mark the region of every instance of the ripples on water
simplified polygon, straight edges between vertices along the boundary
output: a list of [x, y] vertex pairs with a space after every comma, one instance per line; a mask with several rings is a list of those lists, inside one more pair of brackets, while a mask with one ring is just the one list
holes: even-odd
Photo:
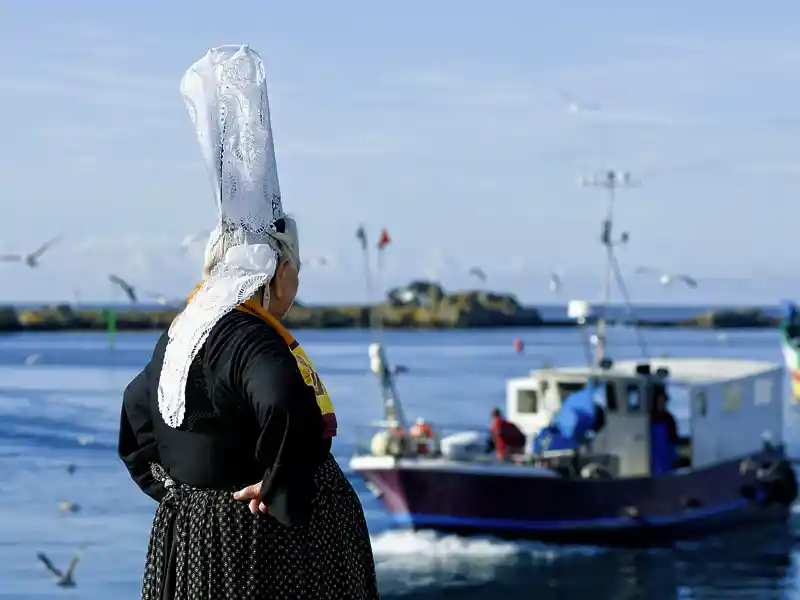
[[[144, 555], [154, 504], [131, 483], [115, 452], [121, 390], [149, 357], [155, 334], [119, 334], [115, 350], [110, 350], [103, 334], [27, 334], [0, 338], [0, 599], [68, 597], [94, 599], [137, 598]], [[755, 598], [763, 600], [800, 597], [796, 561], [800, 514], [786, 527], [742, 533], [671, 549], [645, 552], [553, 547], [394, 530], [385, 512], [358, 480], [354, 480], [369, 521], [383, 597], [483, 599], [488, 598], [584, 599]], [[504, 378], [520, 375], [546, 361], [558, 364], [581, 362], [583, 354], [576, 331], [505, 331], [418, 333], [387, 333], [391, 359], [411, 369], [398, 383], [410, 417], [423, 413], [431, 420], [486, 425], [489, 408], [504, 403]], [[322, 372], [336, 404], [341, 426], [334, 450], [344, 466], [355, 446], [354, 425], [380, 416], [377, 389], [367, 370], [366, 332], [303, 331], [299, 337]], [[647, 334], [652, 354], [705, 355], [781, 360], [776, 332], [730, 332], [721, 337], [712, 332], [660, 330]], [[82, 543], [91, 544], [77, 572], [78, 588], [66, 591], [55, 587], [34, 557], [42, 549], [58, 564], [66, 564], [75, 548]], [[619, 358], [637, 357], [637, 348], [629, 331], [615, 331], [612, 346]], [[800, 415], [787, 408], [787, 440], [795, 451]], [[57, 505], [68, 499], [82, 506], [78, 513], [61, 515]], [[524, 338], [528, 350], [525, 356], [514, 355], [511, 345], [515, 337]], [[73, 462], [79, 469], [69, 476], [65, 466]]]

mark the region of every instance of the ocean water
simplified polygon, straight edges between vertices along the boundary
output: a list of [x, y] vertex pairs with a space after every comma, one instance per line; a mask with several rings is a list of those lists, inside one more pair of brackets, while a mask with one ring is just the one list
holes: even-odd
[[[81, 333], [28, 333], [0, 337], [0, 599], [137, 599], [154, 504], [135, 487], [115, 453], [121, 391], [148, 359], [156, 333], [119, 334], [112, 350], [105, 335]], [[493, 598], [580, 599], [755, 598], [761, 599], [800, 598], [800, 578], [797, 571], [800, 513], [788, 526], [728, 535], [656, 551], [604, 550], [585, 547], [566, 548], [398, 530], [360, 480], [353, 478], [368, 517], [383, 598]], [[581, 363], [585, 353], [577, 330], [495, 330], [478, 332], [390, 332], [383, 335], [392, 361], [410, 368], [397, 384], [409, 417], [424, 415], [432, 422], [487, 425], [490, 408], [504, 404], [504, 380], [546, 363]], [[321, 372], [335, 402], [341, 428], [333, 449], [344, 468], [357, 443], [357, 425], [380, 417], [378, 388], [367, 370], [368, 331], [299, 331], [299, 338]], [[653, 330], [643, 332], [651, 353], [679, 356], [706, 355], [781, 361], [777, 331], [737, 331], [725, 332]], [[57, 588], [34, 556], [42, 550], [58, 565], [66, 566], [77, 546], [88, 546], [76, 573], [77, 588]], [[610, 348], [615, 358], [639, 357], [635, 336], [629, 330], [611, 329]], [[794, 455], [800, 457], [800, 413], [786, 405], [786, 434]], [[525, 340], [526, 354], [514, 354], [511, 344], [516, 337]], [[58, 505], [66, 500], [79, 504], [80, 511], [63, 513]], [[67, 464], [77, 465], [73, 475], [66, 471]]]

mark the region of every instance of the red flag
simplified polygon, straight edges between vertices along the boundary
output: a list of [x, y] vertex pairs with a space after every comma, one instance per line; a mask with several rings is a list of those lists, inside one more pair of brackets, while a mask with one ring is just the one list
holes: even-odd
[[381, 235], [377, 246], [378, 250], [381, 250], [391, 242], [391, 239], [388, 233], [387, 229], [384, 228], [381, 233]]

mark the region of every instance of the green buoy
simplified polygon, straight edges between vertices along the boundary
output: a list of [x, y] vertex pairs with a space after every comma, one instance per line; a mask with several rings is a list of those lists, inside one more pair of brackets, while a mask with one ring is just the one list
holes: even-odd
[[113, 306], [109, 308], [104, 310], [107, 330], [108, 334], [109, 346], [112, 350], [115, 346], [116, 334], [116, 310]]

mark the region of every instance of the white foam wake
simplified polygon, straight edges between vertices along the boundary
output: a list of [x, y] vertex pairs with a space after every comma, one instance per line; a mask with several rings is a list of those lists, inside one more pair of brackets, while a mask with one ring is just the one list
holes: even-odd
[[377, 570], [382, 585], [399, 592], [398, 587], [406, 589], [436, 585], [473, 585], [493, 580], [497, 575], [498, 569], [551, 563], [562, 557], [580, 555], [593, 555], [601, 551], [597, 549], [581, 547], [558, 548], [534, 542], [511, 542], [488, 538], [468, 538], [431, 532], [417, 532], [393, 530], [372, 535], [372, 544]]
[[372, 544], [376, 562], [394, 568], [405, 569], [416, 566], [427, 568], [433, 563], [445, 564], [479, 559], [483, 563], [494, 560], [500, 562], [525, 551], [521, 545], [511, 542], [496, 541], [486, 538], [465, 538], [454, 535], [444, 535], [433, 532], [388, 531], [372, 536]]

